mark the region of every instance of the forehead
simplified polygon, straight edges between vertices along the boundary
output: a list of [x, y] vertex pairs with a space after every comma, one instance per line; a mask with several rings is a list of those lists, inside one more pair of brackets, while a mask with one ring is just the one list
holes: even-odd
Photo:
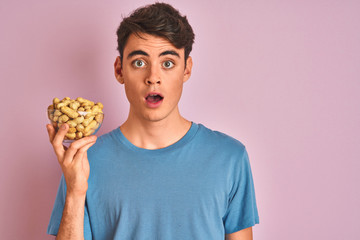
[[164, 38], [152, 35], [146, 34], [141, 34], [140, 37], [135, 34], [131, 34], [128, 39], [126, 44], [124, 48], [124, 54], [125, 58], [130, 52], [137, 50], [141, 50], [147, 53], [151, 56], [152, 55], [158, 55], [163, 52], [165, 51], [169, 51], [169, 50], [177, 52], [182, 59], [184, 56], [184, 48], [180, 49], [176, 48], [171, 42]]

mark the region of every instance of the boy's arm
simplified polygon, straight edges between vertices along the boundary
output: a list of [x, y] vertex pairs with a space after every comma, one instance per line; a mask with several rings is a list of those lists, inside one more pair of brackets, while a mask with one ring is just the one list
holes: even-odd
[[253, 240], [252, 227], [251, 227], [235, 232], [230, 234], [226, 234], [225, 239], [228, 240]]
[[57, 237], [56, 238], [57, 240], [66, 239], [68, 240], [73, 239], [84, 239], [84, 214], [85, 196], [87, 195], [81, 196], [82, 195], [77, 196], [75, 195], [67, 194], [65, 204], [61, 221]]
[[67, 240], [77, 240], [84, 239], [84, 213], [86, 193], [88, 186], [88, 180], [90, 172], [90, 168], [87, 156], [87, 151], [96, 141], [96, 136], [87, 137], [73, 142], [67, 150], [62, 144], [63, 140], [67, 132], [69, 127], [67, 124], [63, 124], [56, 134], [52, 125], [48, 124], [47, 127], [50, 141], [53, 147], [64, 176], [67, 188], [66, 193], [65, 205], [56, 240], [66, 239]]

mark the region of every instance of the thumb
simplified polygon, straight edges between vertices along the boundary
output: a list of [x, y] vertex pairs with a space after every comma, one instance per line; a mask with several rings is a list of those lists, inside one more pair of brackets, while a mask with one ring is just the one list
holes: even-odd
[[52, 142], [55, 136], [55, 130], [54, 128], [51, 124], [47, 124], [46, 126], [49, 138], [49, 141]]

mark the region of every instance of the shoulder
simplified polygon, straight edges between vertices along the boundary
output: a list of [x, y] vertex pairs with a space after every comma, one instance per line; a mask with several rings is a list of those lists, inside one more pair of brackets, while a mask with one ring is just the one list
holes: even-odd
[[222, 132], [210, 129], [211, 128], [208, 128], [202, 124], [198, 124], [199, 128], [199, 135], [202, 137], [204, 141], [209, 141], [214, 142], [218, 144], [225, 145], [230, 147], [243, 148], [241, 149], [245, 148], [245, 145], [243, 143], [231, 136]]
[[88, 152], [89, 154], [93, 154], [97, 153], [102, 154], [102, 152], [107, 151], [110, 147], [110, 149], [114, 147], [114, 145], [117, 145], [119, 141], [118, 140], [119, 129], [117, 128], [113, 130], [98, 137], [95, 144], [90, 148]]
[[233, 154], [238, 154], [243, 155], [246, 151], [245, 145], [243, 143], [231, 136], [222, 132], [214, 130], [208, 128], [202, 124], [198, 124], [198, 132], [199, 138], [203, 143], [216, 148], [217, 149], [221, 150], [221, 152], [227, 152]]
[[198, 124], [198, 146], [196, 146], [197, 151], [200, 151], [208, 160], [208, 162], [212, 162], [217, 164], [217, 166], [225, 172], [236, 179], [238, 178], [242, 171], [246, 172], [249, 167], [249, 159], [245, 145], [243, 143], [231, 136], [222, 132], [210, 129], [201, 124]]

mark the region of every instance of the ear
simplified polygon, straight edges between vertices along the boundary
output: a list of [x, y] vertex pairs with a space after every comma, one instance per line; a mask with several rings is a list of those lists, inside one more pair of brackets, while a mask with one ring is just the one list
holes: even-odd
[[115, 61], [114, 64], [114, 73], [117, 80], [120, 84], [124, 84], [124, 80], [122, 70], [124, 69], [122, 69], [120, 56], [118, 56]]
[[184, 71], [184, 75], [183, 82], [185, 82], [190, 78], [193, 64], [191, 56], [188, 56], [187, 60], [186, 61], [186, 66]]

